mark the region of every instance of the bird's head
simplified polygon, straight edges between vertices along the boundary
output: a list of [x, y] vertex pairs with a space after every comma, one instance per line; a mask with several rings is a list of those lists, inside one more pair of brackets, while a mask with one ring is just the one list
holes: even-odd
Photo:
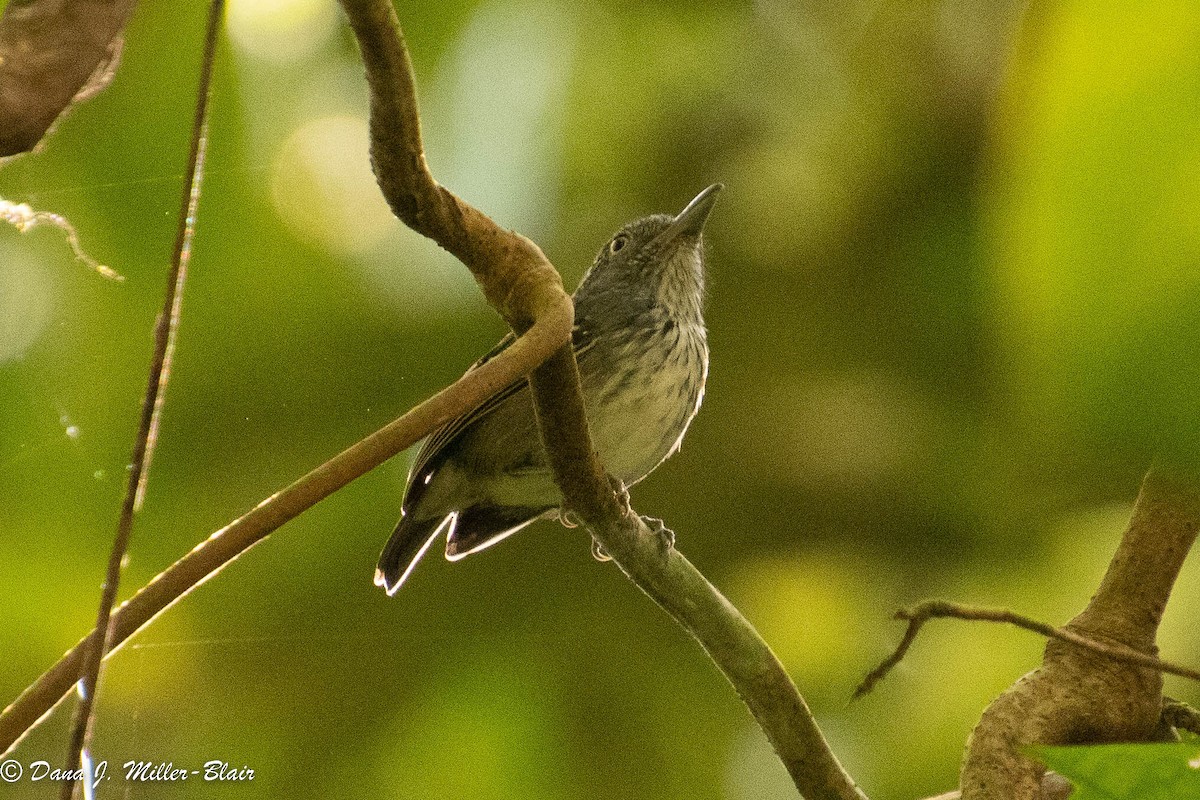
[[623, 308], [636, 313], [656, 306], [667, 310], [675, 316], [700, 318], [704, 285], [704, 256], [702, 232], [707, 219], [723, 186], [715, 183], [701, 192], [677, 215], [654, 215], [638, 219], [622, 227], [600, 251], [576, 293], [576, 308], [583, 301], [589, 306]]

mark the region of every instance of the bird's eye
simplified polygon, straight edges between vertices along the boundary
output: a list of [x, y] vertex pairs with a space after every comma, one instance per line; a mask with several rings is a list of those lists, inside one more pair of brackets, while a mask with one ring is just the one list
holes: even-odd
[[627, 243], [628, 239], [627, 235], [622, 234], [614, 237], [609, 246], [610, 252], [614, 254], [624, 248]]

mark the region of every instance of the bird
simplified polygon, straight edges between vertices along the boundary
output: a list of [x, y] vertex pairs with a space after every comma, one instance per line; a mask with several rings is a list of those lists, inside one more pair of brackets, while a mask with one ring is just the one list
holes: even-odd
[[[632, 221], [616, 232], [599, 252], [572, 297], [575, 313], [572, 339], [592, 442], [602, 465], [623, 488], [636, 484], [677, 451], [702, 402], [710, 362], [703, 308], [705, 293], [705, 256], [703, 228], [724, 185], [716, 183], [703, 190], [677, 215], [656, 214]], [[445, 557], [453, 562], [493, 545], [541, 518], [553, 518], [562, 512], [563, 497], [553, 479], [538, 432], [528, 380], [520, 378], [434, 432], [421, 445], [408, 476], [399, 520], [380, 555], [373, 582], [393, 596], [444, 529], [447, 533]], [[511, 333], [467, 371], [484, 364], [515, 341]]]

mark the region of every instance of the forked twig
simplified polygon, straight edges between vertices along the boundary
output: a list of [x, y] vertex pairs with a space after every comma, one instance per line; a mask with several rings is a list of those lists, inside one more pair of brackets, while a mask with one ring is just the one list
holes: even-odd
[[1178, 665], [1121, 645], [1104, 643], [1083, 636], [1068, 629], [1052, 626], [1005, 609], [980, 608], [938, 600], [929, 600], [914, 607], [897, 611], [894, 618], [909, 621], [906, 631], [894, 652], [866, 676], [852, 695], [857, 698], [869, 693], [904, 657], [924, 624], [932, 619], [944, 618], [1005, 623], [1082, 647], [1117, 661], [1147, 668], [1200, 681], [1200, 671]]

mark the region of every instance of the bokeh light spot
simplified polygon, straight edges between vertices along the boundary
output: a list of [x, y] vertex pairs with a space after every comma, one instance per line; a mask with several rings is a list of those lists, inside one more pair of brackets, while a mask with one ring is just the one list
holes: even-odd
[[51, 316], [51, 291], [43, 266], [33, 259], [22, 249], [0, 242], [0, 363], [19, 359], [43, 332]]
[[272, 200], [278, 215], [296, 236], [337, 255], [361, 255], [378, 243], [398, 224], [381, 196], [368, 162], [368, 132], [366, 119], [351, 115], [338, 115], [314, 119], [295, 130], [282, 145], [273, 165], [271, 183]]
[[240, 51], [261, 60], [279, 63], [290, 63], [310, 56], [329, 40], [336, 26], [336, 17], [333, 4], [319, 0], [234, 0], [228, 5], [226, 26], [231, 40]]

